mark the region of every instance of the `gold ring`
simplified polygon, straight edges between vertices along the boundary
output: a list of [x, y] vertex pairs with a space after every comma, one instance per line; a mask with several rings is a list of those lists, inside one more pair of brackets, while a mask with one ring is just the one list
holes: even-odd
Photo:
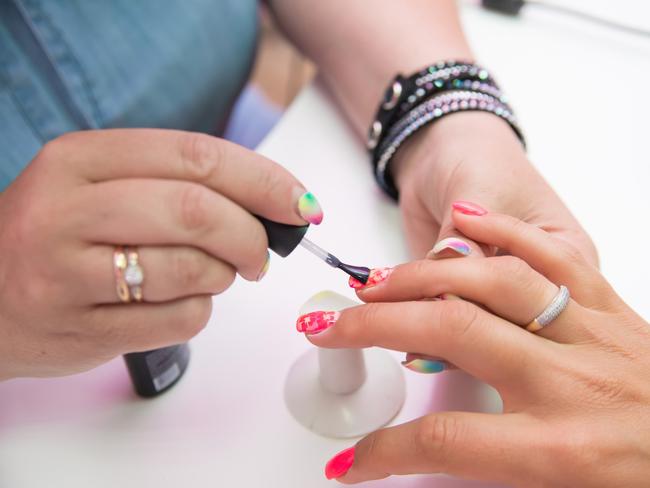
[[127, 256], [122, 246], [117, 246], [114, 251], [113, 256], [113, 263], [116, 282], [116, 290], [119, 300], [124, 303], [127, 303], [131, 301], [131, 294], [127, 283], [124, 277], [124, 273], [127, 267]]

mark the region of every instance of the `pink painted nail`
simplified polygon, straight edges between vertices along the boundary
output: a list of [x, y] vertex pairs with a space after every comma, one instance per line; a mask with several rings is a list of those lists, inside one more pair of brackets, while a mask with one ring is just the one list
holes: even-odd
[[376, 268], [371, 270], [369, 276], [368, 281], [364, 284], [355, 278], [350, 277], [348, 283], [350, 287], [355, 289], [368, 288], [376, 285], [386, 280], [391, 273], [392, 273], [393, 269], [389, 267], [382, 268]]
[[335, 479], [344, 476], [350, 469], [354, 461], [355, 448], [351, 447], [344, 450], [335, 455], [335, 456], [327, 462], [325, 469], [325, 475], [327, 479]]
[[341, 313], [334, 311], [316, 311], [301, 316], [297, 319], [296, 326], [297, 331], [308, 334], [317, 334], [327, 329], [335, 324]]
[[452, 204], [452, 208], [464, 214], [468, 215], [481, 216], [487, 214], [487, 211], [481, 207], [473, 203], [464, 201], [457, 201]]

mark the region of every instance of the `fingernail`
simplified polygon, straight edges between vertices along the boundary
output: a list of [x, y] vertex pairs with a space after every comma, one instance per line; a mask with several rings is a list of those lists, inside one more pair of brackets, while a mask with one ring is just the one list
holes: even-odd
[[481, 207], [473, 203], [464, 201], [457, 201], [452, 204], [452, 208], [464, 214], [468, 215], [481, 216], [487, 214], [487, 211]]
[[431, 253], [434, 255], [438, 254], [447, 249], [452, 250], [461, 255], [465, 256], [469, 255], [472, 251], [470, 246], [467, 242], [462, 239], [454, 237], [448, 237], [440, 241], [432, 248]]
[[267, 256], [266, 261], [263, 267], [259, 273], [257, 277], [256, 281], [258, 281], [262, 280], [267, 273], [269, 269], [270, 265], [270, 261], [271, 257], [269, 252], [267, 249]]
[[339, 478], [345, 475], [351, 467], [354, 461], [355, 448], [351, 447], [340, 452], [328, 461], [325, 467], [325, 475], [328, 480]]
[[308, 334], [317, 334], [329, 328], [335, 324], [341, 313], [334, 311], [316, 311], [301, 316], [297, 319], [296, 326], [297, 331]]
[[401, 364], [408, 369], [419, 373], [428, 374], [440, 373], [446, 369], [446, 364], [442, 361], [418, 358], [419, 359], [413, 359], [409, 361], [403, 361]]
[[348, 283], [351, 288], [358, 289], [364, 288], [365, 289], [376, 285], [386, 280], [393, 270], [393, 268], [387, 267], [381, 268], [375, 268], [371, 270], [369, 276], [368, 280], [365, 284], [353, 277], [349, 277]]
[[309, 223], [317, 225], [321, 223], [323, 219], [323, 212], [315, 196], [310, 192], [304, 192], [298, 199], [298, 205], [297, 203], [298, 212], [303, 219]]

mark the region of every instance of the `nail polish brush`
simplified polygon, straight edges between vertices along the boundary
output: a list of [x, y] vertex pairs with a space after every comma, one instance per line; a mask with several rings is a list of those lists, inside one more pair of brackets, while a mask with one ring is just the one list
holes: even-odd
[[269, 248], [282, 257], [286, 257], [299, 245], [306, 249], [333, 268], [337, 268], [365, 284], [369, 278], [370, 269], [366, 267], [350, 265], [342, 262], [334, 255], [326, 251], [305, 237], [309, 224], [302, 226], [296, 226], [274, 222], [259, 216], [255, 216], [263, 225], [267, 234], [269, 244]]

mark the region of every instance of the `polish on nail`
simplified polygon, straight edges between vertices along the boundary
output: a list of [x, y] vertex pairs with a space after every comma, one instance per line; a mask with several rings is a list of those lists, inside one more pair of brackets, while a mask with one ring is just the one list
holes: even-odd
[[260, 271], [257, 277], [256, 281], [261, 281], [267, 273], [269, 269], [270, 265], [271, 256], [267, 249], [267, 257], [265, 263], [263, 267]]
[[340, 452], [327, 462], [325, 469], [325, 475], [327, 479], [336, 479], [345, 475], [349, 470], [354, 462], [355, 448], [351, 447]]
[[421, 358], [417, 358], [409, 361], [403, 361], [401, 364], [408, 369], [419, 373], [428, 374], [440, 373], [446, 369], [446, 365], [443, 361], [428, 359]]
[[386, 267], [381, 268], [375, 268], [371, 270], [369, 275], [368, 280], [365, 284], [355, 278], [351, 277], [349, 278], [348, 283], [350, 287], [355, 289], [368, 288], [376, 285], [386, 280], [392, 272], [394, 268]]
[[317, 199], [311, 192], [305, 192], [298, 198], [298, 212], [303, 219], [309, 223], [317, 225], [321, 223], [323, 219], [323, 212]]
[[470, 245], [465, 240], [455, 237], [449, 237], [442, 240], [435, 244], [431, 251], [434, 255], [438, 254], [445, 250], [449, 249], [461, 255], [465, 256], [469, 255], [472, 251]]
[[301, 316], [297, 319], [296, 326], [297, 331], [306, 334], [317, 334], [329, 328], [335, 324], [341, 314], [336, 311], [316, 311]]
[[457, 201], [452, 204], [452, 208], [462, 213], [467, 215], [480, 216], [487, 214], [487, 211], [478, 205], [470, 202], [464, 201]]

